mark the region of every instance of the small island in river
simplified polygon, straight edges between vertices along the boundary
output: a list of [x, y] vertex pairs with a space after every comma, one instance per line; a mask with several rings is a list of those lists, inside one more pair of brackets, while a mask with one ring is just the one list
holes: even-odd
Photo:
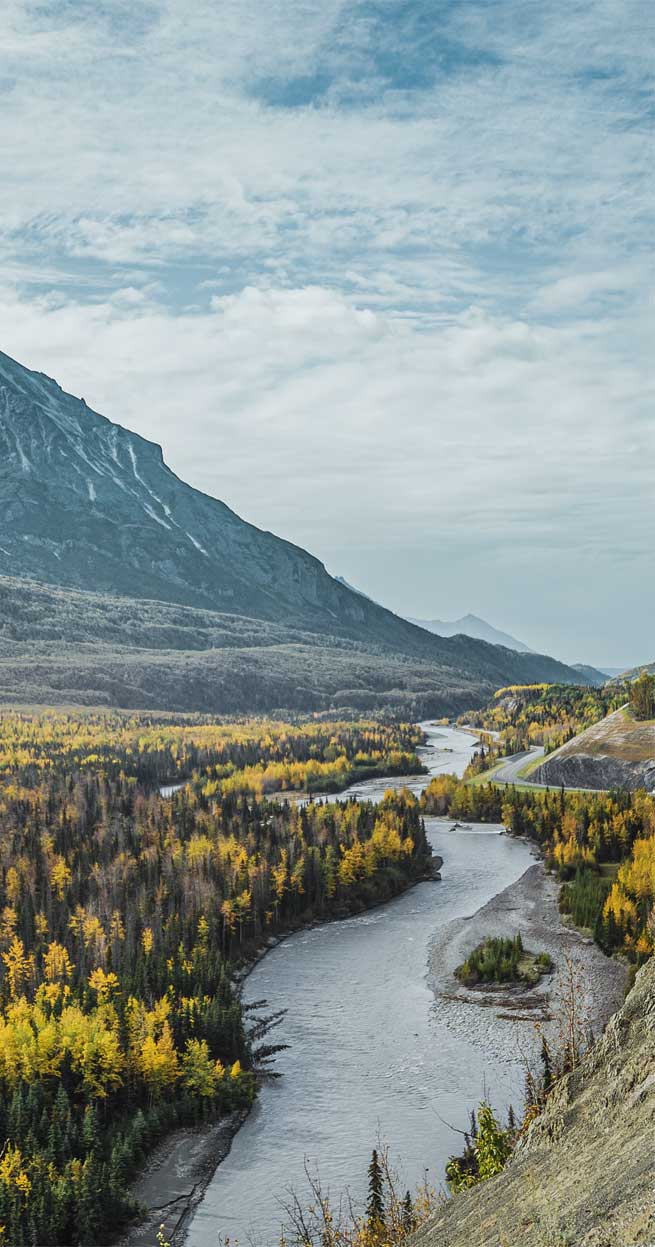
[[531, 988], [537, 985], [543, 975], [551, 973], [553, 969], [553, 960], [547, 952], [534, 953], [524, 948], [520, 931], [513, 938], [487, 937], [473, 949], [466, 959], [455, 971], [456, 978], [467, 987], [486, 986], [505, 986], [509, 984]]

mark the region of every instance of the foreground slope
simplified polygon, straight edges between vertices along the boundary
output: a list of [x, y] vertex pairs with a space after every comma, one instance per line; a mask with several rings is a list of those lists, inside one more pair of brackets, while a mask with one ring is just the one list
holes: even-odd
[[622, 786], [632, 790], [640, 788], [655, 789], [655, 722], [637, 721], [627, 706], [614, 712], [552, 753], [531, 777], [534, 781], [555, 786], [578, 787], [605, 789]]
[[655, 1242], [655, 1020], [655, 957], [640, 972], [623, 1008], [612, 1018], [599, 1042], [584, 1057], [579, 1068], [556, 1086], [541, 1117], [534, 1122], [503, 1173], [467, 1193], [456, 1197], [411, 1242], [417, 1247], [624, 1247]]

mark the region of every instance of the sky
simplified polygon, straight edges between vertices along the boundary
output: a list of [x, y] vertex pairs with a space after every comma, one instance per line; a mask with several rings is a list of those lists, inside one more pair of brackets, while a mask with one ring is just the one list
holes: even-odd
[[650, 0], [196, 0], [4, 0], [0, 74], [0, 349], [53, 377], [101, 413], [161, 443], [172, 470], [257, 524], [308, 548], [333, 571], [402, 615], [448, 618], [473, 611], [539, 649], [567, 660], [619, 666], [654, 659], [655, 462], [653, 269], [655, 12]]

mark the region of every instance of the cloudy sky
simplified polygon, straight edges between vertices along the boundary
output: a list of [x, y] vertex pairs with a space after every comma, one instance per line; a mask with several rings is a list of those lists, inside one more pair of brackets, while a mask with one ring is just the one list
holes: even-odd
[[102, 413], [162, 443], [169, 466], [249, 519], [313, 550], [329, 567], [400, 613], [444, 618], [473, 611], [561, 658], [617, 665], [655, 658], [653, 331], [653, 10], [649, 0], [142, 0], [4, 0], [1, 63], [0, 348], [50, 375]]

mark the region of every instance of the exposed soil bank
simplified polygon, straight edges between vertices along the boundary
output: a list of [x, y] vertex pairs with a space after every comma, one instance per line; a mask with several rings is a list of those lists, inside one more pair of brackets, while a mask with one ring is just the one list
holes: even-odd
[[[430, 947], [429, 982], [440, 1003], [446, 1003], [448, 1026], [467, 1040], [498, 1051], [532, 1055], [536, 1042], [534, 1023], [541, 1023], [547, 1035], [556, 1040], [559, 1025], [560, 1005], [569, 965], [573, 965], [578, 1001], [595, 1035], [599, 1033], [624, 1000], [628, 968], [621, 962], [607, 958], [593, 942], [562, 923], [558, 908], [559, 884], [547, 874], [542, 862], [535, 862], [516, 883], [509, 886], [469, 918], [455, 920], [442, 930]], [[504, 988], [466, 987], [454, 977], [454, 971], [487, 936], [512, 936], [520, 930], [525, 948], [549, 953], [554, 963], [554, 973], [545, 976], [535, 988], [510, 987]]]
[[148, 1215], [140, 1222], [131, 1226], [117, 1242], [115, 1247], [157, 1247], [157, 1234], [162, 1226], [164, 1240], [171, 1243], [181, 1241], [187, 1219], [201, 1198], [216, 1167], [228, 1154], [235, 1134], [247, 1116], [246, 1111], [232, 1114], [211, 1126], [201, 1126], [196, 1129], [180, 1129], [173, 1132], [153, 1151], [143, 1172], [132, 1188], [133, 1196], [148, 1210]]

